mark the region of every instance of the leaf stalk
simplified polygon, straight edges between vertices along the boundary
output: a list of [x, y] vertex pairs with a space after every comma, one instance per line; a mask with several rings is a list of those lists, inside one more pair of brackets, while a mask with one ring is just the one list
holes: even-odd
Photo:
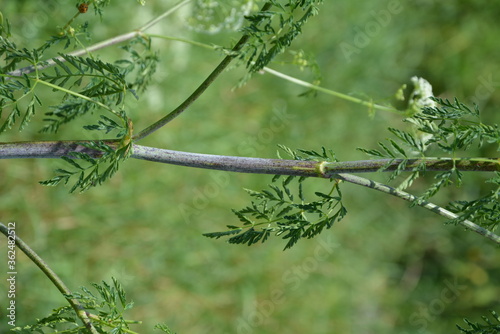
[[[15, 234], [15, 242], [18, 248], [34, 263], [39, 267], [42, 271], [52, 282], [56, 287], [65, 297], [75, 311], [77, 315], [82, 321], [91, 334], [99, 334], [89, 318], [87, 313], [79, 302], [79, 301], [73, 298], [66, 297], [67, 296], [71, 295], [71, 292], [64, 283], [52, 269], [46, 264], [44, 260], [21, 239]], [[9, 238], [9, 230], [4, 224], [0, 223], [0, 232]]]

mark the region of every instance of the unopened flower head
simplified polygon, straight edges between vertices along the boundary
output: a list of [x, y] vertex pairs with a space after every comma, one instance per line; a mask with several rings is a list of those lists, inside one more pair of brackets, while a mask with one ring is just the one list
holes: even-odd
[[410, 79], [414, 86], [414, 89], [410, 96], [409, 103], [409, 109], [416, 113], [420, 112], [422, 108], [429, 107], [436, 107], [436, 102], [431, 99], [434, 95], [433, 96], [432, 86], [426, 79], [415, 76]]
[[[411, 78], [414, 89], [410, 95], [408, 107], [408, 111], [409, 111], [414, 115], [421, 112], [423, 108], [432, 108], [437, 106], [437, 103], [431, 99], [434, 95], [433, 96], [432, 86], [426, 79], [415, 76]], [[437, 126], [433, 123], [428, 121], [419, 121], [416, 125], [413, 121], [412, 123], [411, 118], [409, 120], [412, 125], [413, 130], [418, 139], [422, 142], [423, 150], [426, 150], [428, 146], [428, 141], [433, 138], [433, 134], [425, 132], [420, 131], [419, 128], [423, 125], [422, 122], [426, 123], [426, 126], [431, 129]], [[418, 151], [413, 153], [418, 154]]]

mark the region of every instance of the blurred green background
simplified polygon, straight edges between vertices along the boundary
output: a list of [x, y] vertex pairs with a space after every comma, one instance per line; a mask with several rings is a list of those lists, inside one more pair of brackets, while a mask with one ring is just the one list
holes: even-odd
[[[42, 187], [37, 182], [52, 177], [54, 169], [63, 166], [59, 160], [0, 160], [0, 221], [16, 221], [18, 233], [61, 277], [72, 290], [116, 276], [135, 303], [128, 317], [144, 323], [132, 330], [151, 334], [154, 323], [165, 322], [177, 333], [452, 333], [465, 316], [477, 321], [491, 308], [499, 310], [500, 276], [498, 248], [484, 238], [454, 226], [444, 225], [441, 217], [376, 192], [349, 185], [342, 186], [348, 217], [315, 239], [300, 242], [293, 248], [283, 253], [284, 241], [276, 239], [251, 247], [230, 245], [221, 240], [210, 240], [201, 235], [237, 222], [230, 209], [238, 209], [250, 202], [243, 188], [262, 189], [270, 180], [269, 176], [235, 174], [185, 168], [130, 159], [109, 183], [81, 194], [68, 194], [69, 187]], [[389, 101], [398, 88], [414, 75], [423, 76], [433, 85], [435, 95], [480, 104], [483, 121], [500, 122], [496, 106], [500, 105], [498, 51], [500, 2], [467, 1], [444, 3], [430, 0], [400, 1], [358, 1], [337, 0], [324, 2], [319, 16], [312, 18], [292, 47], [314, 54], [322, 73], [324, 87], [382, 102]], [[356, 147], [375, 148], [375, 143], [389, 136], [386, 127], [402, 127], [400, 116], [379, 112], [370, 118], [366, 108], [325, 95], [298, 97], [304, 89], [267, 74], [257, 75], [244, 87], [233, 90], [243, 73], [241, 68], [227, 72], [184, 114], [140, 144], [192, 152], [275, 158], [278, 143], [294, 148], [319, 149], [322, 145], [335, 151], [340, 160], [366, 159]], [[130, 101], [129, 112], [137, 130], [160, 118], [186, 98], [222, 59], [218, 53], [175, 42], [153, 40], [161, 59], [154, 83], [138, 102]], [[75, 14], [75, 1], [61, 0], [3, 1], [0, 9], [10, 21], [18, 45], [36, 47]], [[22, 253], [17, 256], [17, 325], [24, 325], [66, 302], [47, 279]], [[94, 43], [131, 30], [173, 6], [176, 1], [148, 1], [144, 8], [131, 1], [113, 1], [101, 20], [90, 12], [77, 18], [76, 25], [88, 19]], [[193, 13], [190, 4], [149, 31], [203, 42], [228, 45], [238, 37], [237, 33], [202, 34], [184, 23]], [[40, 135], [42, 110], [27, 132], [18, 133], [16, 128], [0, 136], [0, 141], [82, 138], [80, 124], [63, 128], [58, 137]], [[483, 183], [488, 174], [466, 175], [463, 187], [448, 189], [434, 200], [441, 205], [452, 199], [472, 199], [488, 189]], [[340, 45], [356, 46], [360, 33], [370, 31], [370, 37], [356, 52], [348, 56]], [[289, 66], [270, 66], [309, 81], [314, 77]], [[112, 61], [121, 53], [115, 47], [98, 53], [102, 59]], [[415, 184], [412, 190], [418, 194], [433, 180], [431, 175]], [[311, 191], [322, 191], [330, 185], [317, 179], [309, 183]], [[495, 148], [469, 152], [471, 156], [496, 154]], [[368, 175], [383, 182], [388, 176]], [[1, 239], [2, 254], [6, 254], [5, 239]], [[2, 316], [0, 332], [8, 328]], [[4, 283], [0, 294], [6, 296]]]

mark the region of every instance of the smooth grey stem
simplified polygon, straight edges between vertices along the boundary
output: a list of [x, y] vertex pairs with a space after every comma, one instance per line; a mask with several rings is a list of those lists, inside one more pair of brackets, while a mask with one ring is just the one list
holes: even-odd
[[[192, 167], [246, 173], [254, 173], [278, 175], [288, 175], [339, 179], [386, 193], [416, 204], [450, 219], [456, 219], [457, 215], [445, 209], [426, 201], [416, 201], [417, 197], [384, 184], [360, 177], [344, 173], [348, 171], [357, 173], [372, 172], [389, 165], [385, 170], [393, 170], [398, 167], [401, 161], [384, 159], [353, 162], [326, 162], [255, 158], [201, 154], [162, 149], [137, 145], [133, 145], [132, 158], [150, 161]], [[88, 148], [81, 145], [82, 141], [55, 141], [51, 142], [32, 142], [0, 143], [0, 159], [29, 158], [59, 158], [75, 151], [83, 152], [95, 157], [99, 156], [100, 152]], [[446, 170], [463, 167], [465, 171], [477, 170], [482, 166], [487, 171], [498, 170], [498, 159], [471, 158], [453, 159], [446, 159], [428, 158], [431, 170]], [[465, 220], [459, 224], [500, 244], [500, 236], [499, 236], [469, 221]], [[412, 164], [407, 164], [407, 171], [412, 171], [414, 167], [427, 161], [423, 159], [419, 159]], [[105, 143], [116, 148], [119, 142], [115, 140], [106, 140]], [[459, 164], [463, 160], [465, 161], [464, 165]]]
[[324, 177], [318, 174], [320, 163], [315, 161], [305, 161], [274, 159], [251, 158], [245, 157], [227, 156], [203, 154], [184, 152], [134, 145], [133, 149], [132, 158], [191, 167], [220, 170], [234, 172], [249, 173], [290, 175], [314, 177]]
[[[435, 213], [449, 219], [455, 219], [459, 217], [457, 215], [439, 206], [427, 201], [417, 201], [417, 197], [408, 193], [378, 182], [357, 176], [348, 174], [336, 174], [335, 178], [354, 184], [363, 186], [400, 198], [406, 201], [414, 203]], [[491, 232], [468, 220], [465, 220], [459, 223], [466, 228], [483, 236], [493, 241], [498, 244], [500, 244], [500, 236], [497, 235]]]
[[[276, 174], [328, 178], [334, 177], [339, 173], [362, 173], [375, 172], [384, 167], [383, 171], [393, 171], [399, 167], [404, 159], [386, 159], [333, 162], [326, 162], [274, 159], [269, 159], [214, 155], [184, 152], [150, 147], [134, 144], [131, 158], [191, 167], [247, 173]], [[85, 147], [80, 144], [88, 141], [81, 141], [51, 141], [0, 143], [0, 159], [31, 158], [59, 158], [67, 155], [71, 152], [83, 152], [97, 158], [101, 153]], [[474, 158], [427, 158], [423, 159], [407, 159], [404, 171], [413, 171], [424, 163], [426, 171], [445, 171], [454, 168], [461, 171], [500, 171], [500, 164], [498, 159]], [[102, 140], [108, 145], [115, 147], [119, 144], [119, 140]]]
[[[22, 142], [0, 143], [0, 159], [36, 158], [60, 158], [67, 155], [72, 152], [83, 152], [95, 157], [99, 156], [99, 153], [81, 145], [84, 141], [44, 141], [40, 142]], [[105, 141], [109, 146], [119, 142], [117, 141]]]
[[[317, 177], [322, 177], [318, 173], [320, 163], [315, 161], [305, 161], [255, 158], [202, 154], [176, 151], [143, 146], [139, 145], [133, 145], [131, 158], [191, 167], [246, 173], [277, 174]], [[98, 157], [100, 152], [88, 148], [81, 145], [84, 141], [46, 141], [44, 142], [28, 142], [0, 143], [0, 159], [39, 158], [60, 158], [64, 156], [68, 156], [70, 152], [79, 152], [86, 153], [93, 157]], [[113, 147], [117, 146], [119, 142], [115, 140], [106, 140], [105, 143]]]
[[426, 171], [444, 171], [455, 168], [461, 171], [500, 171], [500, 164], [498, 159], [472, 158], [462, 158], [458, 159], [444, 158], [408, 159], [386, 159], [333, 162], [304, 161], [296, 160], [251, 158], [243, 157], [212, 155], [177, 151], [134, 145], [132, 158], [192, 167], [213, 169], [246, 173], [276, 174], [285, 175], [295, 175], [312, 177], [331, 178], [340, 173], [362, 173], [377, 172], [382, 168], [388, 172], [396, 170], [402, 162], [406, 162], [405, 168], [401, 171], [413, 171], [423, 163]]

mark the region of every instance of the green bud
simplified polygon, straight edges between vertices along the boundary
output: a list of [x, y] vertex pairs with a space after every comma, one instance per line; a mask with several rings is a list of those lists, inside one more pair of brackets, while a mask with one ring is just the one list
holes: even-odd
[[399, 101], [403, 101], [405, 100], [404, 93], [405, 89], [406, 91], [407, 85], [405, 84], [403, 84], [397, 91], [394, 97], [396, 97], [394, 98]]

